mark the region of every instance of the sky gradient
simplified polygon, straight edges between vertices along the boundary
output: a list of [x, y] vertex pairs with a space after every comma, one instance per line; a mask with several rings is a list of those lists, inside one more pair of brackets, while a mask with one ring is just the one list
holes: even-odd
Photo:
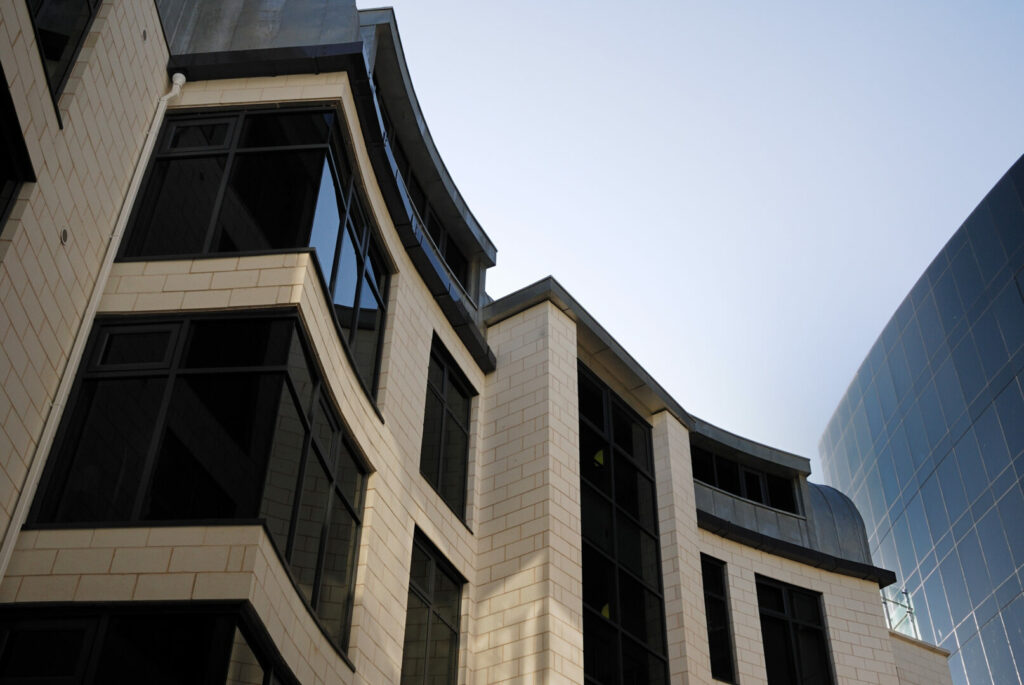
[[730, 431], [811, 458], [817, 475], [817, 444], [826, 423], [874, 340], [926, 265], [1024, 149], [1024, 2], [884, 2], [818, 3], [732, 1], [620, 3], [574, 0], [503, 3], [474, 0], [397, 1], [393, 4], [414, 87], [437, 148], [468, 205], [498, 248], [498, 265], [488, 272], [488, 293], [496, 298], [552, 274], [689, 412]]

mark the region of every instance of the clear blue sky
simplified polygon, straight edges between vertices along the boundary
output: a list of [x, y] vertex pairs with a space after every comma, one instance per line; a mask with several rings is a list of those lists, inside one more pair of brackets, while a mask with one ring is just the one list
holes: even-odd
[[417, 0], [393, 2], [414, 86], [438, 149], [473, 212], [498, 247], [498, 266], [488, 272], [488, 293], [497, 297], [553, 274], [687, 410], [730, 431], [817, 460], [817, 442], [836, 404], [882, 327], [931, 259], [1002, 174], [1024, 151], [1024, 2], [774, 2], [717, 0], [660, 2]]

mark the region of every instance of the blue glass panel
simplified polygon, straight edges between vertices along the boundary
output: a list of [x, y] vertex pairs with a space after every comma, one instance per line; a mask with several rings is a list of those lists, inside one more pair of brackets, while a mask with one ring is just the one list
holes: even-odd
[[950, 656], [948, 663], [949, 663], [951, 672], [953, 685], [968, 685], [967, 678], [964, 669], [962, 655], [958, 652]]
[[910, 321], [903, 333], [901, 340], [905, 356], [912, 379], [916, 379], [926, 369], [928, 358], [921, 335], [919, 324], [915, 318]]
[[972, 333], [982, 366], [987, 378], [991, 380], [1005, 363], [1008, 357], [1001, 333], [991, 308], [975, 322], [972, 328]]
[[975, 423], [973, 429], [978, 441], [981, 456], [990, 480], [994, 479], [1005, 468], [1011, 463], [1003, 434], [994, 406], [990, 407]]
[[991, 677], [988, 670], [980, 638], [977, 635], [961, 647], [961, 652], [968, 680], [974, 683], [990, 683], [994, 682]]
[[1002, 609], [1001, 615], [1010, 648], [1017, 664], [1024, 665], [1024, 595], [1018, 597]]
[[995, 590], [988, 573], [976, 532], [972, 530], [957, 544], [957, 549], [960, 559], [971, 603], [976, 606]]
[[1004, 437], [1009, 449], [1011, 459], [1024, 452], [1024, 402], [1018, 382], [1016, 380], [1008, 385], [995, 401], [996, 410], [1003, 430]]
[[927, 601], [926, 594], [922, 586], [911, 592], [911, 601], [914, 608], [914, 616], [917, 622], [922, 640], [930, 642], [936, 642], [930, 617], [931, 613]]
[[[887, 509], [893, 505], [898, 499], [900, 491], [899, 485], [894, 467], [892, 461], [892, 456], [888, 446], [880, 452], [878, 459], [878, 470]], [[959, 474], [957, 474], [958, 478], [959, 483]]]
[[972, 336], [968, 335], [963, 338], [953, 351], [952, 358], [963, 393], [968, 400], [973, 400], [986, 385], [987, 379], [981, 365]]
[[912, 386], [912, 381], [908, 367], [901, 348], [895, 348], [887, 359], [887, 365], [892, 377], [897, 399], [900, 400], [909, 392]]
[[961, 567], [957, 553], [952, 553], [941, 562], [939, 567], [951, 615], [954, 625], [959, 624], [970, 612], [972, 608], [964, 581]]
[[918, 399], [918, 404], [925, 427], [928, 444], [928, 452], [930, 453], [947, 431], [946, 423], [942, 411], [934, 381], [930, 381], [923, 390]]
[[912, 535], [908, 523], [908, 517], [905, 515], [898, 518], [892, 527], [892, 538], [896, 546], [896, 550], [902, 572], [901, 577], [907, 577], [917, 566], [917, 562], [914, 545], [912, 543]]
[[1018, 568], [1024, 565], [1024, 524], [1024, 495], [1019, 488], [1013, 488], [999, 501], [997, 506], [1003, 526], [1015, 564]]
[[956, 285], [965, 308], [969, 309], [971, 304], [980, 296], [983, 290], [983, 284], [980, 272], [971, 246], [968, 242], [958, 253], [952, 262], [951, 269]]
[[946, 335], [939, 318], [933, 295], [930, 292], [918, 308], [917, 315], [925, 348], [930, 359], [941, 347]]
[[864, 411], [873, 444], [883, 432], [884, 426], [881, 408], [874, 385], [873, 383], [864, 394]]
[[1006, 253], [997, 234], [989, 211], [983, 207], [977, 209], [970, 215], [965, 223], [965, 228], [974, 251], [983, 281], [987, 283], [995, 276], [1006, 262]]
[[936, 373], [934, 377], [935, 388], [948, 426], [966, 410], [966, 405], [954, 367], [953, 358], [947, 358]]
[[940, 573], [936, 570], [924, 582], [922, 586], [928, 598], [928, 607], [936, 642], [941, 643], [952, 631], [952, 625]]
[[1012, 683], [1017, 677], [1017, 672], [1010, 652], [1008, 640], [1001, 621], [997, 616], [981, 628], [980, 633], [993, 683]]
[[950, 453], [938, 466], [935, 478], [939, 484], [950, 521], [955, 521], [966, 511], [967, 501], [954, 455]]
[[893, 384], [891, 375], [887, 367], [878, 373], [875, 379], [875, 384], [883, 414], [886, 418], [887, 422], [894, 416], [898, 405], [895, 388]]
[[856, 454], [865, 454], [870, 452], [870, 448], [873, 443], [871, 439], [866, 417], [862, 404], [855, 411], [853, 417], [853, 428], [855, 432], [857, 444], [859, 448]]
[[998, 322], [1005, 344], [1011, 355], [1017, 351], [1024, 343], [1024, 302], [1015, 284], [1012, 280], [996, 297], [992, 306], [993, 314]]
[[921, 489], [921, 500], [924, 505], [925, 513], [931, 534], [931, 540], [937, 541], [948, 530], [950, 522], [944, 504], [938, 479], [933, 474], [924, 484]]
[[943, 327], [947, 335], [952, 332], [963, 316], [963, 306], [955, 284], [952, 271], [948, 269], [939, 279], [934, 288], [933, 293]]
[[968, 430], [957, 444], [954, 451], [968, 503], [973, 502], [988, 485], [988, 479], [981, 461], [981, 457], [975, 432], [973, 428]]
[[894, 469], [898, 477], [901, 489], [906, 487], [913, 481], [914, 463], [910, 453], [908, 441], [907, 441], [903, 424], [900, 424], [895, 430], [889, 444], [891, 451]]
[[930, 447], [920, 407], [916, 404], [911, 406], [907, 413], [903, 424], [913, 464], [915, 469], [925, 462], [930, 452]]
[[996, 509], [992, 509], [978, 522], [976, 529], [989, 573], [994, 586], [998, 586], [1011, 574], [1015, 572], [1015, 568], [1008, 544], [1002, 529], [1002, 522]]
[[[933, 546], [933, 541], [930, 534], [921, 495], [917, 494], [910, 502], [906, 508], [905, 513], [909, 528], [909, 532], [913, 540], [919, 558], [924, 557]], [[897, 543], [901, 542], [898, 537]]]

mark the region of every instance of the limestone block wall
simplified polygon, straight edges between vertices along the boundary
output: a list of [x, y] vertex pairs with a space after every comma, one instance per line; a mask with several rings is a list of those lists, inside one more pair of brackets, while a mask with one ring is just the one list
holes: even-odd
[[[106, 2], [101, 5], [58, 103], [63, 129], [58, 124], [26, 3], [21, 0], [0, 0], [0, 57], [38, 182], [24, 184], [0, 236], [0, 532], [7, 528], [43, 428], [84, 312], [159, 97], [168, 89], [167, 52], [153, 2]], [[62, 245], [59, 236], [62, 229], [68, 230], [68, 244]]]
[[914, 639], [897, 632], [890, 631], [890, 646], [895, 656], [900, 685], [952, 685], [952, 678], [948, 660], [949, 652], [928, 643]]
[[479, 477], [478, 569], [475, 580], [476, 623], [471, 639], [476, 658], [473, 683], [583, 683], [582, 632], [582, 592], [576, 334], [574, 322], [547, 301], [490, 327], [487, 338], [497, 357], [497, 370], [487, 378], [483, 412]]

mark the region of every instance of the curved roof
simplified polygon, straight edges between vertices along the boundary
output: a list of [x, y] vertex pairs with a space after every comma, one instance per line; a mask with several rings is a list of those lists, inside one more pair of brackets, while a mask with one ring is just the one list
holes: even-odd
[[808, 482], [808, 515], [816, 549], [836, 557], [857, 561], [867, 564], [872, 563], [863, 519], [853, 501], [841, 492], [829, 486]]

